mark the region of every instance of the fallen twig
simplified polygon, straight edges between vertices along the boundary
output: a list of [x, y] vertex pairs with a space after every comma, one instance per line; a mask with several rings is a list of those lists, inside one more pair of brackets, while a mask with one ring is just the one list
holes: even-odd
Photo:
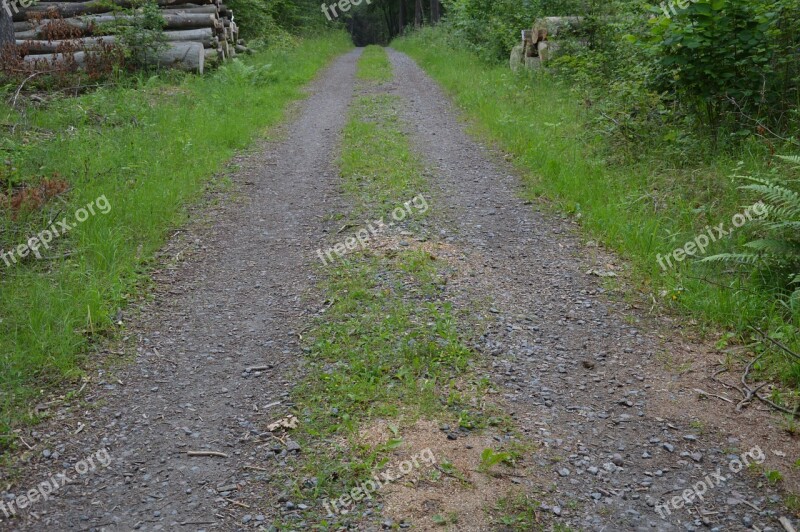
[[703, 390], [698, 388], [693, 388], [694, 391], [703, 395], [716, 397], [720, 399], [733, 404], [735, 402], [734, 401], [726, 397], [716, 394], [707, 392]]
[[24, 80], [22, 82], [17, 89], [13, 98], [11, 106], [13, 108], [15, 108], [18, 97], [22, 89], [27, 82], [37, 76], [43, 74], [55, 72], [55, 70], [47, 70], [35, 72], [29, 76]]
[[745, 392], [743, 392], [745, 396], [736, 406], [736, 411], [740, 412], [745, 404], [749, 404], [752, 400], [753, 397], [757, 395], [757, 391], [767, 383], [763, 383], [754, 390], [750, 388], [746, 381], [749, 373], [752, 367], [765, 353], [762, 353], [748, 363], [741, 378], [741, 382], [744, 387]]
[[780, 516], [779, 521], [785, 530], [787, 532], [796, 532], [796, 530], [789, 519], [785, 517], [781, 517]]
[[748, 501], [743, 499], [739, 499], [740, 502], [744, 504], [745, 504], [753, 509], [758, 512], [760, 512], [763, 510], [762, 509], [753, 504]]
[[758, 333], [765, 339], [769, 341], [778, 347], [783, 351], [796, 359], [800, 360], [800, 355], [794, 352], [780, 342], [770, 337], [765, 333], [759, 329], [755, 327], [748, 327]]
[[187, 456], [198, 457], [217, 457], [228, 458], [228, 455], [224, 453], [216, 451], [187, 451]]
[[268, 469], [256, 466], [246, 465], [244, 467], [245, 469], [249, 469], [266, 472], [271, 472]]
[[239, 502], [232, 499], [226, 498], [225, 499], [225, 500], [235, 505], [242, 507], [246, 509], [250, 509], [251, 507], [248, 505], [244, 503]]
[[765, 353], [762, 353], [748, 363], [742, 376], [741, 381], [746, 391], [745, 398], [737, 404], [736, 411], [740, 411], [743, 406], [751, 401], [753, 397], [779, 411], [796, 417], [799, 409], [791, 410], [779, 405], [757, 393], [762, 388], [769, 383], [765, 382], [753, 389], [750, 388], [746, 381], [749, 372], [752, 367]]

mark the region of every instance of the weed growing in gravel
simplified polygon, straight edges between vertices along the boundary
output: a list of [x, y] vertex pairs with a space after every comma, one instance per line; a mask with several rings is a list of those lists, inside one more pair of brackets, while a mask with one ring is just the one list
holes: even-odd
[[523, 494], [519, 494], [515, 496], [505, 497], [499, 500], [492, 512], [495, 516], [494, 520], [498, 525], [502, 525], [508, 529], [522, 532], [525, 531], [536, 530], [539, 520], [537, 513], [540, 503]]

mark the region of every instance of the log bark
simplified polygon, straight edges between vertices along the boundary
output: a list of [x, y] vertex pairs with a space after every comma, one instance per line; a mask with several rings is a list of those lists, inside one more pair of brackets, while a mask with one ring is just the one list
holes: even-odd
[[541, 64], [544, 64], [548, 61], [552, 59], [559, 49], [559, 45], [555, 42], [551, 41], [542, 41], [537, 44], [538, 48], [538, 55], [541, 61]]
[[195, 6], [188, 8], [185, 6], [175, 6], [160, 10], [164, 15], [169, 14], [173, 15], [184, 14], [212, 14], [220, 16], [219, 9], [214, 5], [209, 5], [205, 6]]
[[[157, 65], [167, 68], [174, 68], [202, 74], [204, 70], [206, 52], [201, 43], [170, 43], [169, 47], [160, 53], [156, 61]], [[40, 62], [50, 64], [68, 61], [69, 57], [61, 53], [54, 54], [41, 54], [29, 55], [24, 58], [27, 63]], [[77, 67], [85, 67], [87, 54], [92, 52], [75, 52], [72, 56]]]
[[80, 15], [89, 14], [105, 13], [109, 11], [108, 6], [102, 5], [96, 2], [73, 3], [57, 2], [40, 2], [28, 8], [14, 14], [14, 21], [27, 21], [29, 13], [47, 13], [51, 11], [55, 11], [63, 18], [69, 18]]
[[517, 71], [524, 65], [523, 58], [523, 50], [524, 48], [522, 44], [518, 44], [513, 47], [510, 54], [509, 65], [512, 71]]
[[168, 42], [201, 42], [205, 47], [216, 45], [218, 41], [212, 28], [199, 28], [201, 29], [196, 29], [176, 31], [168, 31], [164, 32], [165, 37]]
[[[24, 8], [14, 13], [13, 20], [18, 22], [28, 20], [28, 13], [46, 13], [52, 10], [56, 11], [62, 18], [68, 18], [79, 15], [105, 13], [109, 12], [107, 2], [87, 1], [76, 2], [64, 1], [59, 2], [39, 2], [27, 8]], [[186, 3], [181, 0], [159, 0], [159, 4], [165, 6], [173, 6], [176, 8]], [[131, 7], [130, 0], [110, 0], [111, 3], [121, 7]], [[198, 6], [194, 9], [201, 9], [210, 7], [214, 8], [214, 13], [216, 13], [216, 6], [209, 1], [207, 6]], [[186, 8], [187, 12], [193, 9]]]
[[[50, 53], [51, 54], [34, 54], [25, 56], [24, 61], [28, 63], [38, 63], [50, 65], [51, 64], [64, 62], [68, 60], [67, 54], [59, 53], [54, 54]], [[86, 52], [75, 52], [74, 54], [70, 54], [76, 65], [79, 67], [85, 66], [86, 60]]]
[[78, 39], [48, 41], [42, 40], [16, 40], [17, 46], [25, 48], [29, 55], [46, 54], [58, 53], [70, 49], [78, 51], [93, 50], [99, 49], [104, 45], [115, 44], [116, 38], [112, 36], [106, 36], [104, 37], [93, 37]]
[[[214, 28], [219, 18], [212, 14], [199, 14], [181, 13], [179, 14], [164, 14], [163, 17], [165, 21], [165, 29], [168, 30], [204, 28]], [[113, 22], [119, 20], [125, 21], [134, 19], [134, 17], [127, 15], [89, 15], [80, 18], [83, 22], [96, 24]]]
[[[165, 30], [181, 30], [203, 28], [216, 28], [219, 19], [214, 14], [185, 14], [165, 14], [164, 18], [166, 23]], [[133, 20], [133, 16], [123, 15], [101, 14], [103, 15], [90, 15], [58, 21], [59, 24], [65, 23], [85, 33], [91, 32], [92, 28], [97, 25], [117, 21]], [[46, 26], [51, 22], [45, 22], [34, 26], [29, 31], [17, 32], [17, 39], [34, 39], [44, 37], [46, 33]]]
[[[38, 54], [57, 53], [68, 49], [81, 50], [94, 50], [106, 45], [117, 43], [116, 36], [100, 36], [98, 37], [86, 37], [78, 39], [58, 40], [16, 40], [17, 46], [24, 46], [32, 54]], [[213, 30], [209, 28], [192, 30], [163, 32], [167, 42], [198, 42], [206, 48], [215, 48], [219, 42], [213, 34]]]
[[199, 43], [170, 43], [169, 48], [159, 54], [158, 61], [159, 66], [170, 68], [175, 68], [203, 74], [204, 68], [205, 51], [203, 45]]
[[568, 17], [546, 17], [535, 20], [531, 31], [538, 36], [532, 42], [536, 42], [556, 37], [559, 32], [569, 28], [578, 27], [583, 23], [583, 17], [573, 16]]

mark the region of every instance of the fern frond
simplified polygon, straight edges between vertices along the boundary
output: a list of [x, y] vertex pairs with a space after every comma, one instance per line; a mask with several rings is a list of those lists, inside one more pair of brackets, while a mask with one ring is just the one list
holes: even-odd
[[778, 159], [779, 158], [783, 160], [797, 165], [800, 166], [800, 156], [795, 155], [787, 156], [782, 155], [778, 155]]
[[[800, 194], [784, 186], [772, 182], [767, 184], [760, 183], [742, 186], [741, 189], [750, 190], [762, 194], [769, 204], [782, 206], [791, 211], [793, 216], [800, 213]], [[754, 178], [747, 178], [754, 180]]]
[[786, 221], [769, 222], [765, 225], [769, 228], [775, 230], [783, 230], [787, 229], [789, 230], [796, 231], [796, 240], [800, 242], [800, 220], [795, 221], [791, 220]]
[[722, 253], [703, 258], [699, 262], [709, 263], [713, 262], [736, 263], [740, 264], [753, 265], [757, 263], [760, 259], [759, 255], [746, 253]]
[[760, 254], [768, 254], [790, 259], [800, 257], [800, 245], [789, 241], [776, 239], [758, 239], [745, 244], [745, 246], [756, 251]]

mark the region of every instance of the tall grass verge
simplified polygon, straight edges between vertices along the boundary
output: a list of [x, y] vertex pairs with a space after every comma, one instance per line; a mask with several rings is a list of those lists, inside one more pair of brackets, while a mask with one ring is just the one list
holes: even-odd
[[[738, 188], [741, 183], [733, 173], [763, 169], [763, 151], [746, 145], [736, 156], [718, 155], [687, 165], [662, 157], [654, 140], [642, 139], [642, 151], [654, 154], [631, 162], [612, 165], [602, 158], [608, 151], [603, 138], [585, 135], [589, 118], [583, 104], [569, 88], [544, 74], [513, 74], [506, 65], [487, 64], [469, 52], [453, 48], [442, 29], [426, 29], [392, 42], [394, 47], [412, 56], [449, 94], [472, 120], [478, 134], [507, 151], [526, 175], [525, 188], [530, 196], [544, 196], [553, 201], [556, 207], [579, 218], [586, 231], [629, 259], [638, 278], [662, 304], [677, 308], [698, 318], [702, 323], [728, 326], [745, 341], [753, 341], [757, 349], [767, 349], [749, 327], [759, 327], [772, 332], [797, 348], [798, 313], [787, 308], [779, 294], [773, 293], [758, 278], [741, 276], [717, 266], [687, 259], [664, 271], [657, 260], [712, 227], [724, 222], [729, 227], [733, 216], [755, 201]], [[797, 362], [776, 351], [760, 369], [796, 388], [800, 383]], [[706, 255], [738, 249], [750, 237], [747, 226], [712, 244]]]
[[60, 198], [62, 204], [25, 214], [3, 209], [0, 219], [0, 246], [6, 249], [17, 246], [48, 225], [48, 217], [58, 214], [71, 216], [75, 209], [104, 194], [112, 208], [110, 214], [93, 216], [53, 244], [47, 260], [29, 260], [7, 267], [0, 261], [0, 410], [0, 447], [9, 444], [8, 427], [33, 414], [25, 408], [52, 385], [80, 375], [82, 362], [95, 336], [112, 330], [114, 314], [133, 296], [148, 261], [165, 241], [170, 229], [186, 221], [185, 205], [198, 199], [214, 172], [236, 152], [281, 119], [288, 103], [302, 97], [301, 89], [331, 58], [352, 46], [344, 33], [332, 33], [303, 41], [293, 49], [262, 52], [247, 60], [234, 62], [205, 77], [169, 74], [131, 80], [75, 98], [63, 98], [17, 110], [0, 105], [0, 124], [19, 124], [1, 140], [0, 150], [7, 162], [0, 174], [0, 181], [8, 193], [53, 174], [68, 182], [71, 190]]

